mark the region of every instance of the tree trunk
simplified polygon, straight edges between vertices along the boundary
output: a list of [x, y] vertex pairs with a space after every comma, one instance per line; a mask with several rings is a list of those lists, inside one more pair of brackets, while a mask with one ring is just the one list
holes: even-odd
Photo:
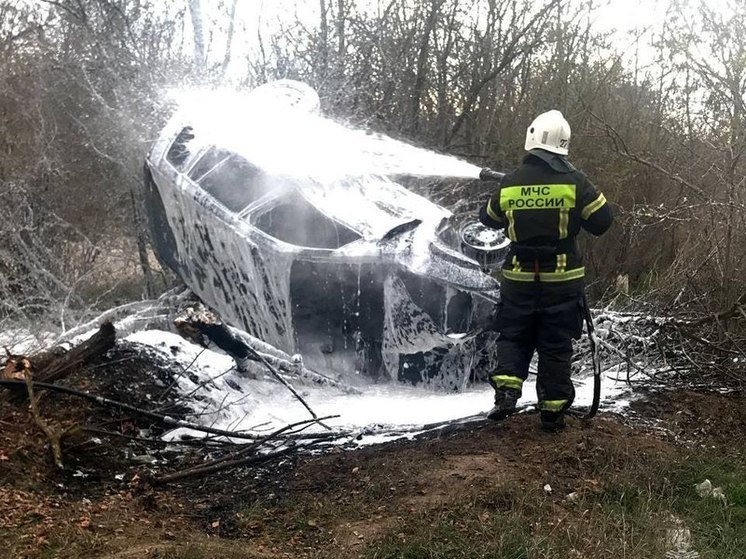
[[320, 20], [319, 52], [320, 62], [318, 75], [321, 82], [326, 81], [328, 70], [329, 38], [326, 0], [319, 0]]
[[152, 270], [148, 256], [147, 248], [149, 239], [147, 229], [147, 225], [143, 216], [141, 204], [142, 197], [137, 196], [137, 187], [131, 189], [131, 197], [133, 217], [139, 261], [145, 284], [144, 286], [145, 298], [150, 299], [155, 296], [155, 288]]
[[430, 39], [436, 25], [438, 12], [444, 1], [445, 0], [432, 0], [431, 7], [425, 22], [418, 56], [415, 82], [411, 97], [410, 114], [408, 129], [410, 134], [416, 134], [419, 127], [419, 121], [420, 105], [425, 86], [427, 75], [427, 69], [428, 55]]
[[202, 75], [204, 71], [205, 61], [205, 55], [204, 32], [201, 4], [201, 0], [188, 0], [189, 8], [192, 21], [192, 25], [194, 38], [194, 67], [197, 74]]
[[233, 0], [229, 16], [229, 25], [227, 33], [226, 46], [226, 50], [221, 71], [221, 75], [224, 76], [231, 59], [233, 40], [235, 28], [235, 17], [238, 0]]

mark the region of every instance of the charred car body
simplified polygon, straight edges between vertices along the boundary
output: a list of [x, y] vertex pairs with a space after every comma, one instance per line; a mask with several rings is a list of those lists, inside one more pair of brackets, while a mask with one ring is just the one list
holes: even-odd
[[[495, 280], [474, 260], [459, 252], [459, 235], [450, 222], [451, 213], [403, 187], [389, 175], [330, 173], [330, 161], [318, 162], [320, 152], [305, 153], [305, 168], [297, 168], [300, 144], [275, 133], [291, 114], [297, 131], [298, 119], [310, 118], [303, 125], [314, 138], [325, 120], [315, 112], [318, 101], [314, 91], [293, 81], [259, 88], [247, 97], [242, 122], [236, 122], [234, 113], [214, 113], [193, 107], [180, 110], [166, 126], [146, 159], [145, 180], [151, 230], [159, 258], [179, 275], [190, 288], [229, 323], [289, 353], [301, 353], [306, 365], [322, 372], [341, 374], [353, 372], [378, 380], [392, 379], [458, 389], [467, 383], [478, 359], [485, 359], [475, 337], [478, 322], [488, 315], [497, 296]], [[295, 170], [287, 171], [279, 157]]]

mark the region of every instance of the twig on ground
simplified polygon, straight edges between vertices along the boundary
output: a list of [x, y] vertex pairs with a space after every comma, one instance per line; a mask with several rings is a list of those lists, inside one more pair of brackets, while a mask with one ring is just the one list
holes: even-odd
[[38, 406], [38, 399], [34, 391], [34, 387], [31, 372], [27, 370], [24, 373], [26, 387], [29, 399], [29, 408], [35, 423], [42, 431], [46, 436], [50, 444], [55, 464], [60, 469], [64, 469], [62, 458], [61, 441], [64, 431], [60, 431], [48, 425], [41, 416]]
[[[55, 384], [41, 383], [34, 383], [37, 388], [63, 393], [92, 401], [105, 407], [111, 407], [125, 410], [138, 415], [152, 419], [169, 426], [185, 428], [197, 431], [233, 438], [256, 440], [256, 435], [245, 434], [241, 432], [231, 431], [204, 426], [191, 422], [160, 414], [121, 402], [86, 392]], [[11, 388], [24, 385], [25, 381], [0, 379], [0, 386]], [[310, 420], [319, 422], [327, 417]]]
[[185, 470], [153, 478], [152, 482], [157, 485], [168, 483], [188, 478], [207, 474], [226, 469], [243, 465], [257, 464], [268, 461], [311, 446], [313, 443], [296, 447], [292, 445], [278, 451], [259, 455], [255, 455], [200, 468], [194, 468], [189, 470]]
[[[300, 426], [306, 427], [314, 423], [322, 423], [318, 418], [311, 420], [306, 420], [287, 425], [257, 440], [253, 443], [244, 447], [237, 451], [215, 460], [200, 465], [164, 475], [154, 479], [154, 483], [164, 483], [201, 475], [248, 463], [254, 458], [259, 458], [266, 455], [260, 455], [247, 458], [243, 458], [248, 454], [260, 448], [262, 444], [275, 440], [284, 433]], [[321, 419], [326, 419], [339, 416], [329, 416]], [[304, 445], [305, 448], [310, 445]]]
[[[176, 328], [181, 334], [193, 340], [204, 336], [233, 358], [239, 371], [247, 369], [247, 360], [258, 361], [269, 371], [270, 375], [287, 388], [296, 399], [303, 405], [313, 418], [318, 419], [317, 415], [305, 400], [298, 392], [280, 373], [270, 361], [278, 358], [262, 354], [249, 344], [244, 342], [237, 334], [235, 330], [222, 323], [215, 315], [200, 305], [195, 307], [187, 309], [184, 315], [175, 320]], [[320, 422], [319, 424], [329, 430], [329, 427]]]

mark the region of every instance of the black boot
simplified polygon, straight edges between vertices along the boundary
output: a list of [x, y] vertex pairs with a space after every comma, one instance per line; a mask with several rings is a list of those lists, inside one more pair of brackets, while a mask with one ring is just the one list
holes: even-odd
[[551, 432], [555, 432], [565, 428], [566, 426], [564, 419], [564, 412], [542, 411], [540, 413], [542, 428], [546, 431]]
[[504, 388], [497, 388], [495, 395], [495, 407], [488, 413], [487, 417], [492, 420], [498, 421], [503, 419], [515, 412], [517, 402], [520, 396], [520, 392], [514, 389]]

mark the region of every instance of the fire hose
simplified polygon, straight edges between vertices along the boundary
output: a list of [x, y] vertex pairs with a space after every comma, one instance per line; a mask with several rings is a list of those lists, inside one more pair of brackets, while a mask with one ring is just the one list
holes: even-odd
[[584, 412], [578, 409], [575, 410], [571, 409], [567, 411], [572, 415], [584, 419], [592, 419], [596, 414], [600, 404], [601, 382], [601, 367], [599, 351], [599, 347], [595, 335], [595, 330], [586, 294], [584, 291], [582, 300], [583, 308], [583, 315], [588, 335], [594, 377], [593, 394], [593, 399], [590, 408]]

